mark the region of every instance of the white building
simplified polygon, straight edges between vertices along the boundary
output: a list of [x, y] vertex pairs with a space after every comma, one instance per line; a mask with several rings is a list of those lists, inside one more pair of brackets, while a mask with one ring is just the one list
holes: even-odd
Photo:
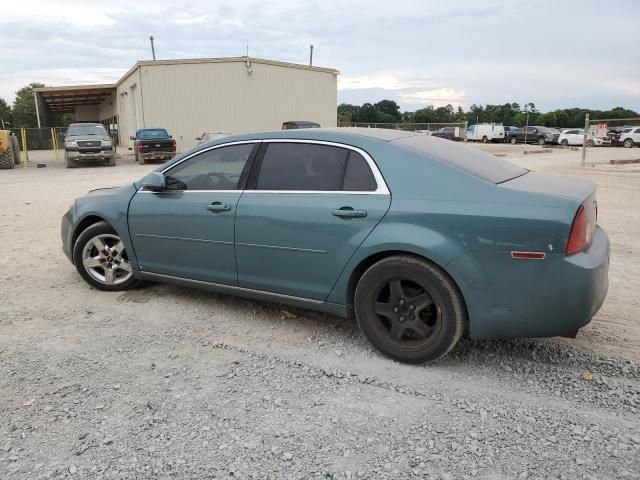
[[285, 121], [296, 120], [314, 121], [325, 127], [335, 127], [337, 119], [337, 70], [325, 68], [244, 57], [180, 60], [138, 61], [116, 84], [35, 88], [42, 126], [49, 126], [52, 112], [75, 112], [77, 121], [96, 121], [117, 126], [120, 146], [127, 146], [129, 138], [138, 128], [165, 127], [177, 142], [178, 151], [186, 150], [196, 143], [196, 137], [206, 131], [225, 131], [234, 134], [254, 131], [279, 130]]

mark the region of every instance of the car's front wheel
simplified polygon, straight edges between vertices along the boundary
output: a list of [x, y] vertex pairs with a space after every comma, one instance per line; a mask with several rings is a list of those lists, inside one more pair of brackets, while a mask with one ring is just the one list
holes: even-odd
[[628, 148], [632, 148], [634, 146], [634, 142], [631, 138], [627, 138], [626, 140], [625, 138], [624, 144], [623, 142], [624, 147]]
[[538, 140], [538, 144], [541, 146], [543, 146], [545, 143], [545, 139], [543, 138], [539, 138]]
[[510, 142], [511, 144], [515, 145], [517, 142], [517, 140], [515, 136], [513, 137], [511, 137]]
[[569, 143], [567, 139], [563, 139], [561, 142], [561, 146], [566, 147], [570, 146], [569, 145]]
[[100, 290], [113, 291], [125, 290], [134, 286], [138, 281], [134, 278], [130, 261], [122, 241], [110, 225], [105, 222], [99, 222], [90, 226], [80, 234], [74, 247], [73, 253], [74, 261], [77, 271], [87, 283]]
[[448, 353], [456, 344], [463, 333], [466, 322], [466, 312], [461, 295], [453, 282], [444, 272], [429, 262], [410, 256], [392, 256], [375, 263], [361, 277], [357, 285], [354, 298], [354, 307], [357, 320], [365, 335], [376, 348], [386, 355], [399, 361], [409, 363], [421, 363], [438, 359]]

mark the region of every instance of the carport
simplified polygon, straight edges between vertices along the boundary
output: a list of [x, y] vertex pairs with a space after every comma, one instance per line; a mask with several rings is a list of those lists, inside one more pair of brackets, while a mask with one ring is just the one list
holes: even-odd
[[35, 99], [38, 109], [39, 125], [43, 127], [53, 126], [53, 115], [57, 113], [76, 113], [76, 121], [98, 122], [103, 123], [108, 129], [113, 130], [118, 121], [116, 99], [116, 84], [95, 84], [91, 85], [65, 86], [61, 87], [46, 87], [34, 88]]

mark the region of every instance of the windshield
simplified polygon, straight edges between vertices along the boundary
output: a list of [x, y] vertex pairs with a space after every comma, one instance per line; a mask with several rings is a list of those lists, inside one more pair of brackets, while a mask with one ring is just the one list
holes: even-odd
[[97, 135], [106, 136], [107, 134], [105, 128], [101, 125], [96, 125], [89, 124], [85, 125], [70, 125], [67, 131], [67, 136], [76, 136], [93, 135]]
[[143, 139], [156, 139], [169, 138], [168, 132], [164, 129], [149, 129], [145, 130], [139, 130], [137, 137]]

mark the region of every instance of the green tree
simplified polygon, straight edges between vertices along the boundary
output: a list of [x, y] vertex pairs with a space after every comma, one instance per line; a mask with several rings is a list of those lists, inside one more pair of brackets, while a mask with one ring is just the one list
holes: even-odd
[[16, 98], [13, 104], [12, 113], [13, 113], [14, 127], [21, 127], [30, 128], [37, 127], [38, 122], [37, 121], [33, 90], [35, 88], [44, 87], [44, 84], [38, 83], [32, 83], [16, 91]]
[[0, 98], [0, 130], [2, 127], [2, 122], [4, 122], [6, 128], [12, 123], [12, 113], [11, 108], [7, 102], [4, 99]]
[[382, 122], [399, 122], [402, 118], [399, 105], [395, 101], [389, 100], [383, 100], [376, 103], [374, 107], [378, 113], [379, 121]]

